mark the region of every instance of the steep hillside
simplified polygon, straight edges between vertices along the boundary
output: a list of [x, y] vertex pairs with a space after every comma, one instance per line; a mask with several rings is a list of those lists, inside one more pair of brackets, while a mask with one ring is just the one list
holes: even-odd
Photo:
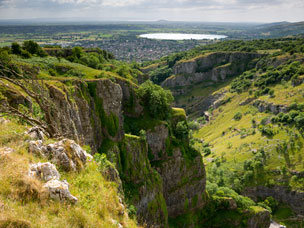
[[[30, 140], [37, 140], [38, 136], [35, 131], [29, 132], [29, 126], [21, 123], [13, 118], [5, 119], [1, 118], [0, 123], [0, 215], [0, 227], [77, 227], [138, 227], [135, 220], [129, 218], [128, 213], [129, 209], [123, 204], [121, 196], [118, 189], [118, 185], [105, 177], [100, 171], [105, 168], [102, 163], [88, 160], [82, 169], [76, 172], [63, 170], [62, 164], [51, 161], [57, 166], [59, 173], [56, 168], [50, 171], [48, 165], [41, 169], [40, 177], [36, 178], [29, 175], [35, 165], [38, 167], [43, 164], [47, 164], [48, 158], [37, 154], [33, 151], [29, 151], [29, 144]], [[51, 175], [57, 174], [61, 175], [61, 179], [67, 181], [58, 182], [55, 178], [46, 183], [53, 183], [53, 187], [48, 189], [45, 184], [47, 178]], [[51, 145], [56, 142], [54, 139], [48, 139], [44, 136], [43, 143]], [[64, 187], [64, 183], [68, 183], [70, 192], [65, 192]], [[59, 199], [55, 199], [57, 194], [61, 196]], [[53, 189], [57, 191], [49, 195]], [[73, 200], [77, 201], [76, 205]]]
[[[303, 154], [303, 102], [304, 54], [304, 39], [247, 41], [238, 46], [253, 47], [256, 52], [253, 62], [238, 58], [234, 60], [230, 58], [232, 64], [242, 71], [234, 71], [224, 80], [212, 80], [212, 76], [219, 66], [217, 61], [211, 61], [208, 56], [224, 54], [213, 50], [229, 49], [237, 42], [207, 46], [203, 47], [202, 54], [197, 50], [181, 54], [184, 59], [171, 65], [173, 75], [162, 82], [163, 86], [170, 88], [175, 96], [175, 105], [185, 108], [189, 117], [194, 120], [188, 125], [194, 130], [194, 145], [204, 154], [207, 176], [207, 192], [214, 193], [219, 188], [226, 187], [234, 190], [255, 200], [261, 206], [271, 208], [275, 220], [280, 221], [291, 227], [300, 227], [303, 220], [303, 196], [304, 186], [302, 158]], [[200, 64], [206, 65], [207, 59], [210, 63], [207, 73], [197, 73]], [[153, 70], [148, 72], [153, 77]], [[173, 59], [170, 55], [167, 59]]]
[[[101, 70], [86, 65], [85, 59], [94, 59], [81, 50], [73, 49], [70, 55], [56, 58], [41, 54], [41, 49], [37, 48], [37, 52], [31, 54], [35, 56], [11, 55], [11, 50], [3, 49], [0, 60], [0, 107], [1, 115], [5, 116], [1, 124], [4, 139], [1, 145], [1, 157], [4, 169], [13, 169], [14, 164], [5, 159], [16, 159], [22, 166], [20, 177], [9, 172], [3, 175], [0, 180], [6, 188], [0, 194], [6, 213], [0, 216], [0, 228], [16, 224], [27, 227], [44, 227], [58, 220], [58, 226], [71, 227], [137, 227], [136, 223], [152, 227], [211, 227], [220, 227], [228, 222], [229, 227], [268, 227], [270, 222], [270, 212], [258, 206], [251, 200], [225, 188], [211, 196], [206, 191], [206, 174], [201, 155], [195, 147], [189, 129], [184, 109], [171, 108], [173, 98], [170, 92], [148, 81], [138, 86], [139, 77], [143, 75], [133, 66], [111, 60], [101, 63], [112, 67]], [[32, 206], [35, 210], [43, 206], [42, 201], [48, 205], [30, 219], [26, 219]], [[21, 129], [15, 141], [9, 141], [14, 128]], [[23, 210], [20, 220], [12, 220], [16, 211]], [[216, 213], [223, 213], [224, 217], [216, 217]], [[61, 208], [54, 212], [54, 204]], [[31, 125], [36, 127], [24, 133]], [[86, 153], [78, 144], [87, 149]], [[18, 177], [22, 179], [20, 186]], [[26, 199], [27, 203], [21, 204]], [[115, 71], [122, 66], [121, 70]], [[23, 183], [24, 179], [29, 182]]]

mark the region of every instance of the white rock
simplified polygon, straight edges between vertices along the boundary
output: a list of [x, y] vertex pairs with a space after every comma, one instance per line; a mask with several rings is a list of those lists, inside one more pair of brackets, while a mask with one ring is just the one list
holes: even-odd
[[43, 186], [48, 189], [50, 196], [51, 199], [62, 201], [68, 201], [72, 203], [76, 203], [78, 200], [77, 198], [72, 195], [71, 194], [69, 190], [69, 184], [64, 180], [65, 181], [61, 181], [54, 179], [49, 181]]
[[29, 152], [37, 155], [41, 155], [44, 156], [44, 154], [42, 150], [43, 148], [42, 140], [38, 140], [36, 141], [30, 141], [29, 144]]
[[4, 148], [0, 148], [0, 157], [11, 153], [14, 152], [14, 149], [7, 147], [2, 147]]
[[81, 148], [74, 140], [64, 139], [58, 142], [44, 146], [41, 140], [33, 141], [29, 141], [29, 152], [33, 153], [47, 157], [54, 163], [62, 168], [67, 171], [75, 171], [85, 165], [87, 161], [92, 161], [93, 157]]
[[47, 163], [42, 163], [32, 164], [30, 167], [29, 176], [37, 178], [43, 180], [43, 181], [58, 180], [60, 179], [60, 175], [55, 166], [49, 162], [45, 162]]
[[29, 129], [29, 130], [25, 133], [29, 135], [32, 140], [44, 140], [45, 136], [45, 135], [42, 129], [36, 126], [37, 127], [33, 127]]

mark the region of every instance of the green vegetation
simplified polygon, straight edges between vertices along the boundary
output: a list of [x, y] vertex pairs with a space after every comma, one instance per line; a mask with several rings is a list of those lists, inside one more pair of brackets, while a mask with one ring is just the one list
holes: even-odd
[[8, 122], [0, 124], [0, 150], [6, 147], [14, 148], [14, 152], [8, 155], [0, 156], [0, 202], [4, 204], [5, 208], [0, 214], [0, 227], [95, 227], [118, 227], [113, 223], [113, 219], [127, 227], [132, 228], [138, 227], [135, 221], [120, 213], [124, 209], [120, 203], [116, 184], [105, 179], [101, 173], [99, 168], [103, 169], [106, 163], [99, 163], [99, 167], [94, 161], [88, 163], [84, 169], [78, 172], [71, 173], [61, 171], [61, 176], [69, 182], [71, 193], [77, 197], [80, 201], [75, 205], [68, 205], [55, 201], [49, 200], [46, 193], [42, 187], [43, 183], [37, 180], [27, 178], [29, 163], [46, 162], [46, 158], [37, 157], [27, 152], [27, 142], [28, 136], [24, 133], [29, 126], [21, 124], [12, 117]]
[[108, 133], [113, 137], [115, 137], [118, 131], [119, 125], [119, 120], [117, 116], [114, 116], [116, 115], [112, 113], [108, 114], [104, 111], [103, 106], [103, 102], [101, 98], [97, 96], [96, 85], [97, 82], [91, 81], [92, 82], [88, 82], [88, 87], [90, 95], [94, 98], [96, 111], [97, 115], [99, 118], [103, 127], [104, 125], [105, 127], [106, 128]]
[[144, 103], [145, 107], [152, 118], [164, 119], [168, 118], [171, 108], [170, 106], [173, 101], [173, 97], [170, 91], [166, 90], [165, 90], [159, 86], [154, 84], [150, 81], [148, 80], [139, 86], [137, 93]]
[[[304, 119], [304, 85], [301, 81], [304, 73], [303, 62], [303, 38], [284, 38], [275, 40], [235, 41], [221, 42], [196, 48], [190, 51], [172, 55], [155, 62], [148, 73], [154, 82], [160, 83], [171, 74], [174, 66], [177, 62], [187, 60], [216, 51], [225, 51], [256, 52], [274, 47], [276, 51], [265, 52], [263, 57], [253, 62], [251, 70], [235, 75], [224, 83], [200, 85], [195, 85], [182, 102], [189, 101], [189, 106], [201, 107], [201, 101], [210, 95], [221, 98], [220, 103], [211, 102], [198, 118], [188, 123], [186, 113], [183, 109], [171, 107], [173, 100], [172, 93], [149, 80], [145, 81], [137, 63], [128, 64], [116, 60], [106, 51], [98, 49], [47, 47], [45, 51], [34, 41], [25, 41], [22, 46], [14, 42], [10, 48], [1, 49], [1, 61], [10, 69], [15, 69], [25, 76], [34, 76], [44, 82], [43, 88], [55, 89], [66, 103], [58, 104], [60, 106], [67, 104], [76, 108], [90, 106], [88, 125], [96, 127], [101, 122], [101, 129], [90, 128], [94, 131], [96, 147], [95, 161], [88, 164], [84, 169], [74, 173], [63, 172], [62, 176], [70, 182], [72, 194], [79, 196], [80, 203], [67, 209], [64, 205], [46, 201], [39, 182], [26, 183], [21, 172], [25, 173], [29, 163], [46, 160], [27, 153], [24, 132], [27, 127], [20, 117], [18, 122], [9, 122], [5, 128], [0, 124], [0, 147], [9, 146], [16, 150], [12, 155], [12, 163], [0, 157], [0, 183], [0, 201], [9, 206], [10, 210], [0, 215], [0, 221], [20, 215], [20, 220], [11, 222], [15, 224], [45, 224], [49, 226], [56, 220], [55, 224], [62, 227], [113, 227], [111, 217], [128, 227], [136, 227], [134, 218], [149, 215], [154, 222], [167, 224], [168, 212], [160, 170], [169, 167], [162, 166], [167, 160], [181, 166], [179, 170], [186, 172], [199, 162], [199, 152], [205, 157], [207, 176], [206, 192], [197, 190], [202, 194], [183, 199], [185, 214], [169, 222], [172, 227], [198, 226], [203, 227], [225, 227], [228, 223], [232, 227], [245, 227], [251, 218], [262, 213], [272, 212], [280, 220], [287, 220], [292, 214], [282, 210], [276, 199], [268, 197], [255, 204], [250, 198], [241, 195], [246, 189], [258, 186], [271, 187], [279, 185], [291, 190], [302, 191], [304, 186], [302, 174], [304, 167], [302, 163]], [[9, 79], [3, 79], [4, 83], [0, 87], [0, 102], [9, 101], [21, 117], [25, 113], [40, 120], [49, 118], [39, 105], [39, 100], [28, 105], [24, 99], [24, 91], [10, 81], [14, 75], [8, 74]], [[120, 101], [123, 109], [114, 114], [105, 106], [107, 97], [99, 94], [109, 94], [109, 86], [113, 81], [125, 96]], [[163, 147], [156, 153], [148, 142], [155, 139], [151, 135], [160, 128], [164, 129]], [[130, 218], [122, 215], [117, 191], [124, 194]], [[194, 180], [187, 176], [180, 180], [176, 186], [189, 187]], [[202, 196], [205, 201], [204, 209], [200, 211], [193, 211]], [[40, 212], [27, 219], [31, 210]], [[25, 197], [28, 185], [33, 194]], [[52, 98], [53, 94], [46, 94], [47, 100]], [[114, 183], [108, 180], [112, 178], [119, 180]], [[99, 91], [99, 83], [105, 86]], [[143, 196], [146, 204], [142, 206]], [[174, 158], [180, 152], [182, 156]], [[56, 115], [50, 111], [49, 116]], [[12, 91], [7, 90], [8, 85]]]
[[[184, 88], [180, 86], [175, 92], [185, 91], [175, 97], [175, 105], [186, 108], [187, 113], [192, 120], [188, 125], [194, 138], [190, 138], [191, 145], [201, 152], [205, 159], [207, 174], [207, 189], [211, 197], [233, 197], [232, 191], [241, 195], [246, 189], [258, 186], [263, 186], [271, 188], [277, 185], [284, 186], [286, 190], [303, 191], [303, 179], [301, 175], [304, 169], [302, 159], [304, 140], [303, 136], [304, 116], [303, 112], [304, 92], [303, 78], [304, 72], [303, 64], [304, 52], [303, 46], [304, 38], [285, 38], [266, 40], [238, 41], [226, 41], [215, 44], [199, 47], [189, 51], [165, 57], [158, 61], [154, 61], [148, 73], [154, 82], [160, 83], [169, 76], [161, 73], [160, 69], [166, 69], [161, 72], [169, 72], [178, 61], [189, 61], [211, 52], [224, 51], [256, 52], [264, 55], [256, 61], [250, 70], [234, 75], [232, 79], [212, 85], [202, 81], [202, 85], [192, 85]], [[275, 214], [280, 206], [277, 202], [279, 195], [276, 199], [270, 198], [262, 199], [257, 205]], [[219, 216], [213, 219], [213, 223], [226, 221], [225, 218], [233, 217], [237, 220], [238, 214], [218, 212]], [[196, 215], [190, 214], [187, 216], [183, 216], [177, 221], [170, 221], [175, 225], [188, 223], [190, 218], [197, 219]], [[221, 98], [218, 106], [202, 102], [207, 97], [217, 97]], [[181, 122], [179, 126], [179, 139], [186, 128]], [[300, 227], [300, 220], [293, 222], [291, 227]], [[218, 195], [214, 189], [222, 189], [226, 190]], [[209, 112], [202, 115], [200, 108], [202, 107]], [[252, 207], [250, 211], [255, 211], [257, 207]], [[291, 218], [290, 214], [284, 223]], [[246, 205], [250, 207], [256, 204]], [[277, 217], [277, 221], [283, 221]]]

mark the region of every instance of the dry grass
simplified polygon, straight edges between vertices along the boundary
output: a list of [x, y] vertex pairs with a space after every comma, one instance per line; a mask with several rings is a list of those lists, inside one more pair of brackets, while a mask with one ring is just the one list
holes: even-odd
[[[25, 141], [25, 137], [22, 133], [25, 131], [25, 127], [14, 122], [11, 122], [5, 125], [0, 124], [0, 147], [10, 147], [14, 149], [14, 152], [0, 157], [0, 202], [5, 206], [0, 208], [0, 228], [8, 228], [12, 227], [17, 228], [43, 228], [47, 227], [54, 228], [93, 228], [98, 227], [117, 228], [117, 224], [113, 223], [113, 219], [127, 228], [135, 228], [139, 227], [135, 222], [127, 216], [126, 211], [119, 201], [116, 183], [106, 181], [99, 171], [96, 162], [89, 162], [84, 169], [78, 172], [61, 172], [62, 179], [66, 179], [69, 183], [71, 193], [79, 199], [77, 205], [72, 205], [49, 200], [41, 182], [27, 177], [29, 166], [30, 163], [47, 161], [42, 158], [35, 157], [27, 152], [27, 144]], [[17, 133], [20, 137], [13, 137]]]

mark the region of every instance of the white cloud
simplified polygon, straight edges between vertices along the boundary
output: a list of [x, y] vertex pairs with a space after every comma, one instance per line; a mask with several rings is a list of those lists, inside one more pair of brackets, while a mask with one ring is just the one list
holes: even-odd
[[0, 19], [11, 18], [19, 18], [23, 17], [27, 18], [38, 17], [83, 17], [119, 20], [123, 19], [138, 20], [156, 20], [160, 19], [177, 20], [221, 21], [280, 21], [284, 20], [297, 21], [304, 20], [304, 0], [0, 0]]

